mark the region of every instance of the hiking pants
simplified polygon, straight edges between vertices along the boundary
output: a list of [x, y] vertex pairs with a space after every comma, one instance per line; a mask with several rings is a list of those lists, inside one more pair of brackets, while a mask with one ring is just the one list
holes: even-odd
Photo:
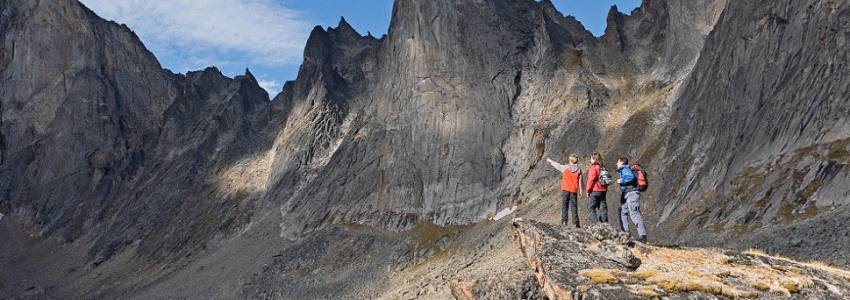
[[574, 227], [579, 229], [578, 211], [577, 213], [578, 208], [577, 201], [578, 200], [577, 193], [568, 192], [563, 190], [562, 203], [561, 225], [566, 226], [568, 221], [568, 209], [571, 213], [570, 217], [572, 218]]
[[621, 208], [621, 212], [620, 217], [624, 231], [630, 232], [629, 215], [634, 223], [640, 236], [644, 236], [647, 235], [640, 211], [640, 206], [639, 202], [640, 196], [640, 191], [632, 191], [625, 194], [625, 204]]
[[[607, 192], [592, 191], [588, 198], [588, 217], [590, 224], [594, 224], [597, 222], [608, 222], [608, 211], [607, 207], [606, 196]], [[599, 207], [599, 215], [597, 219], [596, 210]]]

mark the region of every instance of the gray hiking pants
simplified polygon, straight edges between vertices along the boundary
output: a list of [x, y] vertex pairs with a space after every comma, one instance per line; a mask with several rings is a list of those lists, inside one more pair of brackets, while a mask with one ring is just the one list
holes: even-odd
[[639, 235], [643, 236], [647, 235], [640, 211], [640, 206], [639, 202], [640, 196], [640, 191], [632, 191], [625, 194], [625, 202], [622, 207], [620, 216], [624, 232], [630, 232], [629, 217], [630, 215], [632, 220], [635, 224]]
[[[608, 223], [608, 211], [607, 207], [606, 196], [607, 192], [603, 192], [593, 191], [588, 198], [588, 217], [590, 224], [594, 224], [598, 222]], [[597, 218], [596, 209], [599, 208], [599, 215]]]

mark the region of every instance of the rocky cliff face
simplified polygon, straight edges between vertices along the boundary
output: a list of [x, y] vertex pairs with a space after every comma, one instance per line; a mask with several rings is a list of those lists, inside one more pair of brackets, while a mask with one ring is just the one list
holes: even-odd
[[[691, 77], [674, 106], [665, 141], [655, 160], [671, 162], [660, 170], [662, 182], [654, 209], [658, 221], [657, 232], [678, 232], [663, 236], [660, 240], [673, 243], [719, 244], [738, 238], [745, 240], [761, 235], [759, 246], [809, 259], [822, 259], [846, 265], [848, 257], [839, 245], [850, 243], [847, 227], [826, 220], [841, 219], [847, 208], [846, 184], [848, 157], [848, 75], [843, 66], [847, 63], [848, 18], [850, 7], [826, 1], [804, 1], [791, 3], [760, 2], [756, 3], [731, 2], [709, 38]], [[787, 232], [799, 230], [797, 234], [767, 243], [764, 238], [774, 235], [780, 227]], [[752, 246], [750, 242], [735, 242], [742, 247]]]
[[[329, 223], [352, 222], [397, 230], [408, 229], [420, 220], [442, 225], [466, 224], [480, 220], [504, 206], [526, 202], [541, 195], [542, 181], [552, 175], [538, 165], [544, 153], [561, 157], [569, 151], [589, 155], [611, 126], [618, 126], [630, 109], [643, 105], [642, 95], [669, 90], [690, 70], [704, 31], [681, 25], [684, 21], [670, 22], [667, 2], [649, 2], [628, 16], [613, 9], [609, 15], [609, 29], [602, 39], [593, 38], [574, 18], [561, 16], [548, 2], [535, 3], [530, 1], [450, 2], [397, 1], [388, 36], [380, 41], [358, 36], [344, 21], [337, 30], [316, 30], [309, 41], [302, 75], [292, 87], [303, 91], [292, 93], [295, 103], [312, 103], [312, 111], [306, 119], [292, 119], [286, 129], [315, 120], [315, 116], [334, 115], [317, 123], [329, 126], [319, 132], [331, 139], [306, 156], [320, 161], [314, 176], [301, 181], [301, 187], [283, 207], [285, 236], [295, 237]], [[306, 95], [299, 83], [317, 81], [340, 87], [334, 90], [345, 96], [322, 92]], [[664, 48], [676, 40], [667, 36], [668, 29], [685, 35], [690, 44]], [[709, 14], [693, 24], [710, 28], [712, 20]], [[313, 74], [322, 67], [328, 70], [319, 77]], [[704, 6], [719, 5], [707, 1]], [[347, 99], [341, 105], [335, 99]], [[333, 104], [315, 107], [321, 102]]]
[[[643, 196], [644, 211], [653, 242], [762, 248], [847, 265], [847, 256], [840, 251], [850, 237], [845, 225], [848, 152], [846, 53], [848, 5], [814, 0], [783, 3], [712, 0], [688, 1], [645, 1], [627, 16], [612, 7], [605, 35], [595, 38], [572, 17], [565, 17], [548, 2], [525, 0], [465, 1], [395, 1], [389, 34], [379, 39], [361, 35], [343, 20], [337, 28], [314, 28], [297, 78], [271, 101], [250, 73], [230, 79], [213, 68], [180, 76], [162, 68], [128, 28], [103, 20], [74, 0], [0, 2], [0, 212], [37, 233], [85, 248], [85, 262], [94, 267], [130, 252], [133, 265], [180, 267], [195, 254], [212, 253], [271, 228], [288, 241], [352, 247], [331, 239], [335, 227], [364, 225], [377, 231], [414, 232], [424, 227], [476, 224], [506, 206], [518, 205], [526, 215], [558, 203], [557, 174], [545, 162], [546, 155], [562, 161], [572, 152], [583, 158], [600, 151], [611, 165], [618, 156], [627, 156], [649, 168], [653, 188]], [[394, 249], [401, 254], [368, 261], [426, 263], [437, 252], [419, 250], [419, 241], [403, 247], [365, 235], [359, 248]], [[302, 271], [268, 261], [269, 265], [255, 280], [274, 283], [281, 273]], [[557, 214], [551, 210], [536, 215], [544, 219]], [[812, 230], [826, 224], [840, 231]], [[788, 241], [772, 239], [796, 232]], [[616, 209], [616, 191], [608, 200]], [[263, 292], [244, 288], [250, 296]]]
[[[268, 123], [273, 112], [267, 96], [250, 74], [235, 79], [225, 78], [215, 68], [181, 76], [164, 70], [128, 28], [104, 21], [75, 1], [10, 1], [3, 3], [0, 27], [2, 87], [2, 167], [0, 174], [2, 189], [0, 204], [5, 214], [14, 216], [44, 234], [72, 241], [85, 236], [96, 240], [90, 257], [97, 261], [132, 243], [142, 243], [143, 252], [157, 257], [168, 256], [183, 247], [197, 247], [223, 229], [245, 225], [253, 206], [246, 196], [219, 192], [213, 187], [212, 174], [258, 149], [252, 135]], [[222, 211], [220, 206], [237, 208]], [[188, 221], [188, 226], [176, 225]]]

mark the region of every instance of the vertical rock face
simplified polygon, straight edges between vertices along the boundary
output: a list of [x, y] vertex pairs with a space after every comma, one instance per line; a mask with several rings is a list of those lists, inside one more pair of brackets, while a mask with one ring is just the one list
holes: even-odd
[[[830, 246], [849, 243], [846, 226], [840, 225], [826, 231], [815, 230], [823, 221], [799, 222], [823, 216], [833, 218], [846, 210], [847, 200], [846, 185], [850, 158], [847, 154], [850, 87], [847, 69], [850, 6], [826, 1], [762, 2], [731, 2], [708, 39], [690, 80], [674, 106], [662, 159], [672, 162], [663, 173], [661, 191], [654, 210], [659, 213], [658, 232], [681, 232], [681, 235], [666, 235], [664, 241], [680, 243], [720, 243], [755, 232], [759, 235], [772, 236], [771, 228], [788, 227], [801, 229], [794, 235], [801, 240], [794, 246], [783, 238], [760, 246], [767, 249], [800, 255], [805, 259], [835, 259], [836, 263], [846, 264], [847, 258], [840, 249]], [[814, 241], [833, 241], [827, 244]]]
[[[132, 167], [131, 160], [156, 138], [165, 110], [173, 100], [177, 88], [173, 75], [162, 69], [153, 57], [127, 28], [105, 22], [75, 1], [4, 1], [0, 37], [2, 44], [0, 67], [2, 74], [2, 173], [3, 191], [2, 204], [5, 208], [18, 210], [16, 214], [29, 222], [43, 224], [56, 230], [79, 226], [95, 215], [79, 210], [82, 203], [93, 199], [97, 202], [114, 196], [122, 171]], [[73, 221], [75, 214], [84, 214], [83, 218]], [[69, 231], [69, 238], [80, 234]]]

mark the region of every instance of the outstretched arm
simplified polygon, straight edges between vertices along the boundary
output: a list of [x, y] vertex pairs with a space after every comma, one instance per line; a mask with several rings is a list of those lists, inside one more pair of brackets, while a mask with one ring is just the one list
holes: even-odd
[[559, 163], [550, 159], [548, 156], [547, 159], [546, 157], [548, 163], [561, 172], [563, 172], [565, 171], [567, 167], [566, 165], [562, 165]]

